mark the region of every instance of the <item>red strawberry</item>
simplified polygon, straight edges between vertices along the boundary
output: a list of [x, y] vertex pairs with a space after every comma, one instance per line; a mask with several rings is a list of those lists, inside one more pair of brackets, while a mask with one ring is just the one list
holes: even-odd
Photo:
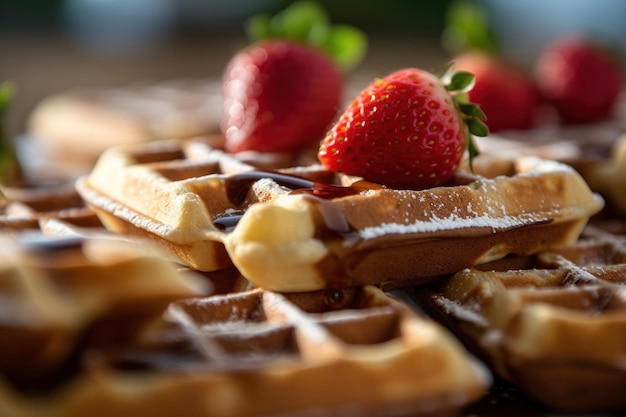
[[538, 94], [533, 81], [522, 69], [493, 55], [477, 51], [471, 51], [462, 54], [455, 58], [455, 69], [473, 73], [476, 78], [474, 86], [468, 93], [469, 100], [479, 105], [488, 117], [486, 122], [491, 133], [507, 129], [528, 129], [533, 126], [539, 102]]
[[329, 17], [323, 8], [315, 2], [304, 0], [293, 3], [273, 16], [257, 14], [247, 22], [246, 32], [253, 43], [230, 59], [224, 74], [224, 115], [222, 126], [225, 136], [225, 148], [231, 152], [250, 150], [270, 152], [296, 151], [318, 143], [338, 112], [343, 88], [341, 72], [354, 68], [361, 61], [367, 48], [367, 38], [363, 32], [351, 26], [331, 24]]
[[545, 49], [540, 56], [535, 68], [535, 74], [536, 82], [541, 93], [548, 103], [552, 103], [565, 123], [588, 123], [598, 121], [610, 116], [621, 88], [621, 66], [607, 54], [589, 41], [581, 38], [561, 38], [556, 40]]
[[226, 137], [225, 146], [230, 153], [251, 150], [269, 152], [288, 151], [300, 149], [319, 141], [337, 113], [342, 93], [342, 81], [340, 73], [328, 56], [317, 50], [300, 43], [284, 40], [268, 40], [254, 44], [235, 55], [228, 64], [224, 77], [224, 111], [223, 130]]
[[460, 102], [457, 92], [466, 88], [473, 82], [473, 76], [468, 73], [460, 72], [453, 75], [449, 84], [444, 85], [441, 80], [431, 73], [417, 69], [405, 69], [393, 73], [370, 84], [351, 104], [322, 142], [318, 155], [320, 162], [331, 170], [353, 175], [394, 188], [421, 189], [443, 184], [453, 176], [459, 165], [468, 146], [471, 157], [477, 153], [471, 141], [470, 130], [477, 135], [486, 136], [488, 131], [482, 122], [484, 115], [476, 105]]

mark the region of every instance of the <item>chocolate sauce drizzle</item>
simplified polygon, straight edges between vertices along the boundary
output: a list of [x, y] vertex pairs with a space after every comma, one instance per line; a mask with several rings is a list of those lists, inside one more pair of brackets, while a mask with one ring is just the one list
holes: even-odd
[[[262, 179], [271, 179], [281, 186], [291, 189], [290, 194], [304, 194], [326, 200], [359, 194], [364, 188], [352, 186], [343, 186], [316, 182], [300, 176], [289, 174], [285, 174], [272, 171], [253, 170], [231, 175], [225, 179], [225, 185], [227, 197], [232, 204], [238, 207], [244, 203], [249, 191], [254, 183]], [[242, 216], [240, 214], [231, 216], [225, 216], [215, 220], [214, 225], [221, 230], [228, 232], [233, 230]]]
[[59, 236], [45, 235], [37, 232], [24, 234], [20, 238], [20, 243], [26, 248], [30, 250], [42, 252], [53, 252], [76, 248], [80, 248], [84, 242], [84, 237], [78, 236]]
[[353, 195], [360, 193], [362, 189], [357, 187], [328, 184], [316, 182], [300, 176], [289, 174], [285, 174], [271, 171], [253, 170], [232, 175], [225, 180], [226, 190], [227, 196], [234, 205], [239, 206], [244, 202], [245, 198], [253, 183], [262, 179], [271, 179], [280, 185], [291, 189], [293, 194], [299, 194], [303, 193], [310, 194], [319, 198], [330, 199]]

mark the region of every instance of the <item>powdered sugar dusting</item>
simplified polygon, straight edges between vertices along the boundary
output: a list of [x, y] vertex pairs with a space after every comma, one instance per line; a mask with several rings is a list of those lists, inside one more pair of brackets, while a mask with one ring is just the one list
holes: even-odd
[[410, 224], [388, 223], [384, 223], [378, 226], [368, 227], [364, 229], [360, 232], [360, 237], [364, 239], [370, 239], [392, 234], [400, 234], [421, 233], [441, 231], [446, 231], [473, 228], [489, 228], [494, 233], [498, 231], [516, 228], [536, 223], [538, 220], [530, 214], [526, 215], [515, 216], [493, 217], [488, 214], [470, 217], [461, 217], [457, 213], [453, 213], [445, 218], [441, 218], [434, 215], [427, 221], [419, 220]]
[[471, 310], [453, 301], [441, 296], [439, 296], [434, 299], [434, 301], [437, 305], [444, 310], [446, 314], [453, 315], [467, 322], [472, 323], [476, 325], [484, 327], [488, 325], [487, 320], [479, 313]]
[[522, 173], [528, 175], [536, 175], [547, 172], [556, 172], [561, 171], [572, 172], [575, 170], [568, 165], [554, 160], [544, 159], [533, 156], [527, 156], [519, 159], [517, 162], [518, 170]]

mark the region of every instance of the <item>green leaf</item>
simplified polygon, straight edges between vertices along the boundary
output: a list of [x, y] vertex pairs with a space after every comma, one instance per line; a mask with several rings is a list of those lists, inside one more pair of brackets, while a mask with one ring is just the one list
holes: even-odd
[[481, 137], [485, 137], [489, 135], [489, 130], [486, 124], [480, 120], [476, 118], [471, 118], [466, 120], [466, 123], [470, 131], [473, 135]]
[[13, 98], [14, 94], [14, 87], [12, 83], [8, 82], [3, 82], [0, 86], [0, 119], [7, 112]]
[[471, 136], [472, 135], [468, 135], [467, 143], [467, 147], [469, 158], [469, 166], [471, 171], [473, 172], [473, 162], [475, 158], [479, 155], [479, 151], [474, 141]]
[[442, 33], [442, 44], [447, 51], [454, 55], [467, 50], [479, 50], [491, 53], [497, 52], [497, 41], [487, 13], [483, 7], [476, 0], [456, 0], [449, 4], [446, 12], [444, 29]]
[[317, 2], [310, 0], [302, 0], [292, 4], [288, 7], [273, 16], [263, 15], [254, 16], [246, 22], [245, 28], [248, 39], [252, 42], [268, 39], [285, 39], [304, 43], [322, 50], [330, 56], [341, 70], [347, 71], [357, 66], [363, 59], [366, 53], [368, 45], [367, 38], [364, 32], [354, 27], [346, 25], [332, 25], [324, 8]]
[[459, 105], [467, 103], [470, 103], [469, 98], [469, 94], [468, 96], [467, 92], [463, 92], [459, 93], [456, 93], [453, 98]]
[[463, 114], [469, 117], [474, 117], [483, 120], [487, 118], [485, 114], [479, 106], [473, 103], [467, 102], [459, 102], [458, 105], [460, 109]]
[[337, 64], [343, 71], [347, 71], [357, 66], [362, 61], [366, 54], [368, 46], [367, 36], [360, 30], [351, 26], [343, 25], [334, 25], [331, 29], [328, 39], [324, 48], [334, 59]]
[[464, 71], [460, 71], [452, 73], [449, 83], [445, 86], [448, 91], [466, 91], [471, 89], [474, 85], [475, 77], [472, 73]]
[[268, 39], [272, 37], [272, 20], [271, 16], [267, 15], [257, 15], [248, 20], [245, 25], [245, 29], [247, 37], [253, 42], [256, 42], [264, 39]]
[[312, 42], [312, 45], [320, 46], [320, 42], [324, 42], [323, 35], [327, 31], [330, 24], [328, 17], [324, 9], [317, 2], [303, 0], [295, 3], [275, 15], [272, 21], [273, 26], [281, 36], [292, 40]]
[[0, 184], [11, 184], [16, 182], [21, 176], [21, 169], [14, 146], [12, 137], [10, 136], [8, 126], [8, 112], [14, 96], [14, 87], [12, 83], [8, 82], [3, 82], [0, 86]]
[[310, 32], [309, 30], [308, 37], [303, 41], [307, 44], [324, 50], [330, 36], [331, 29], [331, 25], [325, 25], [318, 24], [313, 26], [312, 26]]
[[273, 16], [262, 14], [254, 16], [247, 21], [245, 25], [246, 34], [251, 42], [255, 42], [267, 39], [275, 39], [279, 38], [308, 43], [313, 46], [321, 47], [326, 41], [330, 25], [328, 16], [323, 8], [314, 1], [302, 0], [291, 5]]

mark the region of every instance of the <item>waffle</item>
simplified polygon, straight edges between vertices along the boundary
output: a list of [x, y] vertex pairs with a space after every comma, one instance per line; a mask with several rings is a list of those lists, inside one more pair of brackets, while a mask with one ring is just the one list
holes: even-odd
[[0, 187], [0, 191], [4, 195], [4, 199], [0, 202], [0, 232], [13, 232], [17, 233], [29, 230], [40, 230], [44, 224], [51, 222], [61, 222], [69, 226], [72, 225], [78, 227], [104, 229], [94, 211], [87, 206], [75, 190], [74, 181], [64, 180], [49, 182], [36, 181], [30, 184], [10, 187], [6, 186]]
[[182, 298], [205, 294], [210, 292], [187, 280], [154, 248], [125, 240], [109, 238], [105, 239], [48, 236], [37, 231], [23, 232], [19, 234], [0, 234], [0, 340], [0, 375], [16, 386], [26, 390], [46, 389], [47, 384], [64, 374], [72, 364], [76, 350], [85, 343], [94, 346], [111, 343], [127, 338], [143, 323], [160, 317], [169, 302]]
[[147, 145], [110, 148], [104, 153], [91, 173], [78, 181], [77, 188], [82, 197], [98, 214], [107, 228], [119, 233], [145, 236], [165, 246], [176, 261], [199, 270], [213, 270], [234, 265], [250, 280], [261, 287], [280, 292], [293, 292], [364, 285], [379, 285], [388, 288], [426, 282], [435, 277], [503, 257], [509, 253], [526, 254], [574, 242], [590, 216], [602, 209], [602, 200], [591, 192], [578, 174], [564, 165], [530, 158], [494, 167], [485, 161], [476, 164], [476, 176], [462, 170], [448, 186], [421, 191], [395, 190], [327, 171], [318, 165], [263, 171], [198, 141], [164, 141]]
[[531, 155], [563, 162], [575, 168], [587, 182], [592, 190], [601, 194], [607, 202], [607, 211], [615, 211], [623, 215], [626, 214], [626, 198], [624, 192], [624, 178], [626, 178], [626, 161], [624, 154], [626, 147], [626, 126], [624, 122], [626, 118], [622, 113], [621, 117], [595, 124], [568, 126], [554, 126], [550, 125], [530, 130], [500, 132], [486, 139], [476, 138], [477, 144], [482, 153], [492, 158], [507, 159], [514, 159], [522, 155]]
[[437, 287], [417, 289], [416, 297], [455, 332], [460, 338], [500, 376], [512, 382], [533, 399], [553, 409], [570, 412], [598, 412], [626, 410], [623, 387], [626, 382], [624, 363], [626, 352], [626, 231], [622, 219], [601, 224], [590, 224], [584, 231], [579, 241], [565, 248], [540, 253], [531, 257], [513, 258], [491, 265], [461, 271]]
[[[221, 416], [225, 417], [306, 415], [327, 416], [448, 416], [484, 395], [491, 378], [483, 366], [471, 358], [458, 342], [434, 322], [418, 315], [403, 304], [374, 287], [359, 287], [340, 291], [279, 294], [256, 288], [214, 296], [190, 298], [171, 302], [162, 320], [144, 328], [134, 340], [122, 340], [112, 345], [100, 344], [83, 353], [79, 369], [60, 386], [49, 387], [44, 395], [16, 390], [5, 385], [0, 409], [22, 410], [16, 416], [72, 417], [85, 416]], [[122, 311], [117, 311], [118, 320], [126, 320]]]
[[145, 82], [115, 87], [87, 87], [62, 91], [45, 98], [35, 107], [28, 121], [28, 134], [38, 152], [42, 154], [50, 165], [52, 160], [56, 169], [66, 169], [69, 163], [76, 172], [87, 172], [101, 152], [107, 148], [118, 144], [139, 143], [160, 139], [183, 138], [218, 133], [221, 114], [221, 84], [212, 80], [196, 79], [179, 79], [156, 82]]

